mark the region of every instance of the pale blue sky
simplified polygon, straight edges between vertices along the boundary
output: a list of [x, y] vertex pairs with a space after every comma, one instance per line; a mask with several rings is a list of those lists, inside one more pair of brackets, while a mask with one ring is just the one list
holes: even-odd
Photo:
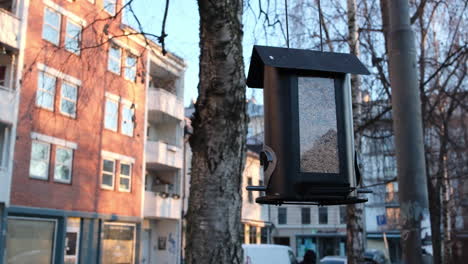
[[[196, 99], [197, 95], [199, 51], [199, 17], [197, 0], [171, 0], [166, 25], [166, 32], [168, 36], [166, 39], [166, 49], [181, 57], [186, 61], [187, 67], [185, 78], [185, 86], [184, 105], [187, 106], [192, 99]], [[160, 35], [165, 2], [165, 0], [134, 0], [133, 8], [139, 19], [144, 26], [145, 31]], [[255, 23], [256, 16], [254, 16], [252, 10], [248, 10], [244, 16], [244, 41], [243, 45], [246, 73], [249, 65], [252, 48], [255, 43], [265, 45], [262, 26]], [[263, 96], [261, 90], [256, 89], [255, 96], [258, 102], [262, 103]], [[280, 39], [270, 39], [269, 43], [276, 42], [276, 45], [284, 45], [284, 40]], [[250, 97], [252, 93], [252, 89], [247, 89], [247, 96]], [[253, 6], [254, 4], [258, 1], [252, 1]], [[254, 5], [253, 9], [257, 8]], [[255, 36], [262, 36], [258, 38]]]

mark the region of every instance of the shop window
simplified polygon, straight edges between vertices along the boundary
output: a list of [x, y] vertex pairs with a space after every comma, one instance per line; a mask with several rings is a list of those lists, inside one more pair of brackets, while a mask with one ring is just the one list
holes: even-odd
[[47, 264], [53, 264], [54, 254], [54, 245], [56, 234], [56, 221], [47, 219], [35, 218], [21, 218], [12, 217], [8, 218], [6, 240], [6, 263], [11, 264], [36, 263]]
[[117, 263], [122, 264], [133, 264], [135, 254], [134, 250], [135, 246], [135, 225], [110, 223], [105, 223], [103, 227], [102, 252], [102, 264], [113, 264]]
[[67, 228], [65, 244], [65, 249], [64, 264], [77, 264], [78, 260], [80, 245], [80, 232], [81, 220], [82, 219], [78, 218], [71, 217], [67, 219]]

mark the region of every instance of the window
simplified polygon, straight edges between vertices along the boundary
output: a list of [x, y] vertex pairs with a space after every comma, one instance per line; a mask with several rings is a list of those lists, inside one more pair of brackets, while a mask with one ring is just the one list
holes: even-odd
[[341, 206], [339, 207], [340, 217], [340, 224], [346, 224], [347, 218], [347, 207], [345, 206]]
[[31, 178], [47, 179], [48, 177], [49, 162], [50, 150], [50, 144], [44, 143], [37, 141], [32, 141], [31, 157], [29, 173]]
[[10, 128], [6, 124], [0, 123], [0, 170], [7, 167], [8, 166], [9, 148], [9, 134]]
[[136, 77], [137, 59], [135, 56], [129, 55], [126, 57], [125, 74], [125, 78], [129, 80], [134, 82]]
[[115, 15], [116, 7], [116, 0], [105, 0], [103, 1], [104, 5], [104, 10], [110, 14], [113, 15]]
[[249, 235], [249, 244], [256, 244], [257, 242], [256, 237], [257, 239], [257, 230], [256, 226], [250, 226]]
[[103, 159], [102, 172], [102, 180], [101, 187], [105, 189], [111, 189], [111, 191], [114, 187], [114, 180], [115, 166], [115, 162], [116, 161], [112, 160]]
[[7, 66], [5, 65], [0, 65], [0, 87], [6, 87], [8, 86], [7, 75]]
[[103, 227], [102, 250], [102, 264], [129, 263], [134, 263], [135, 248], [135, 225], [115, 224], [105, 223]]
[[[248, 201], [249, 203], [253, 203], [253, 195], [252, 191], [248, 191]], [[247, 185], [250, 186], [252, 185], [252, 179], [253, 178], [249, 177], [247, 179]]]
[[6, 258], [10, 264], [31, 263], [37, 263], [52, 264], [53, 262], [55, 237], [56, 237], [56, 221], [51, 219], [31, 218], [25, 218], [9, 217], [8, 219], [6, 237]]
[[44, 19], [42, 37], [46, 40], [56, 45], [60, 44], [59, 43], [60, 35], [60, 28], [61, 18], [60, 14], [57, 13], [48, 8], [45, 8]]
[[287, 208], [278, 208], [278, 224], [286, 224], [287, 222]]
[[301, 208], [301, 223], [304, 224], [309, 224], [311, 223], [311, 219], [310, 208]]
[[105, 113], [105, 128], [110, 130], [117, 131], [118, 121], [118, 103], [115, 101], [108, 99], [106, 100]]
[[54, 100], [55, 94], [56, 78], [43, 72], [39, 72], [38, 81], [38, 87], [36, 97], [36, 105], [47, 109], [52, 110], [54, 109]]
[[76, 112], [77, 90], [78, 90], [77, 86], [71, 84], [66, 82], [63, 82], [61, 88], [61, 98], [60, 107], [61, 113], [74, 117], [76, 116]]
[[121, 49], [117, 46], [112, 44], [109, 49], [108, 66], [108, 70], [115, 73], [120, 75], [121, 65]]
[[80, 53], [80, 47], [81, 31], [81, 27], [78, 25], [74, 23], [69, 20], [67, 20], [66, 30], [65, 41], [65, 49], [73, 53], [78, 54]]
[[121, 191], [125, 191], [130, 192], [131, 188], [131, 165], [129, 164], [125, 164], [121, 162], [120, 166], [119, 189]]
[[319, 224], [328, 224], [328, 207], [320, 207], [318, 208], [319, 212]]
[[129, 136], [133, 136], [134, 123], [133, 122], [133, 108], [127, 105], [122, 105], [122, 122], [121, 127], [122, 133]]
[[71, 181], [72, 169], [73, 151], [70, 149], [65, 148], [61, 147], [56, 147], [56, 149], [54, 177], [55, 180], [61, 182], [70, 183]]

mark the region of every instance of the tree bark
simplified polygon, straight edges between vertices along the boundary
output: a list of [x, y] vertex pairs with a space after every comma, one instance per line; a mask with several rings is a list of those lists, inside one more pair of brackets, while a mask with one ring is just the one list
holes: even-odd
[[[364, 255], [365, 243], [365, 234], [363, 217], [364, 217], [364, 204], [349, 204], [347, 208], [347, 256], [349, 264], [357, 264], [362, 262], [362, 256]], [[359, 57], [359, 33], [357, 22], [357, 8], [355, 0], [347, 0], [348, 32], [348, 43], [350, 48], [350, 52]], [[361, 102], [360, 77], [357, 75], [351, 75], [351, 82], [353, 102], [354, 121], [356, 125], [355, 127], [360, 127], [357, 125], [360, 121], [360, 114], [361, 110], [360, 106]], [[360, 149], [360, 135], [356, 133], [355, 137], [356, 149]]]
[[189, 264], [224, 263], [242, 263], [241, 233], [241, 185], [246, 149], [245, 144], [247, 123], [244, 68], [242, 54], [242, 17], [243, 5], [242, 0], [199, 0], [200, 28], [200, 67], [198, 92], [199, 96], [196, 103], [193, 124], [194, 132], [190, 139], [190, 143], [193, 153], [189, 205], [187, 219], [188, 224], [187, 229], [186, 259]]

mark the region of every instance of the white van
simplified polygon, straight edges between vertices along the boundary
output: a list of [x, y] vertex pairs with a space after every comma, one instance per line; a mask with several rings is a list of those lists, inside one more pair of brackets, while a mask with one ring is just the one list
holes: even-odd
[[279, 245], [265, 244], [244, 244], [242, 246], [244, 254], [244, 264], [297, 264], [297, 261], [290, 247], [286, 246]]

